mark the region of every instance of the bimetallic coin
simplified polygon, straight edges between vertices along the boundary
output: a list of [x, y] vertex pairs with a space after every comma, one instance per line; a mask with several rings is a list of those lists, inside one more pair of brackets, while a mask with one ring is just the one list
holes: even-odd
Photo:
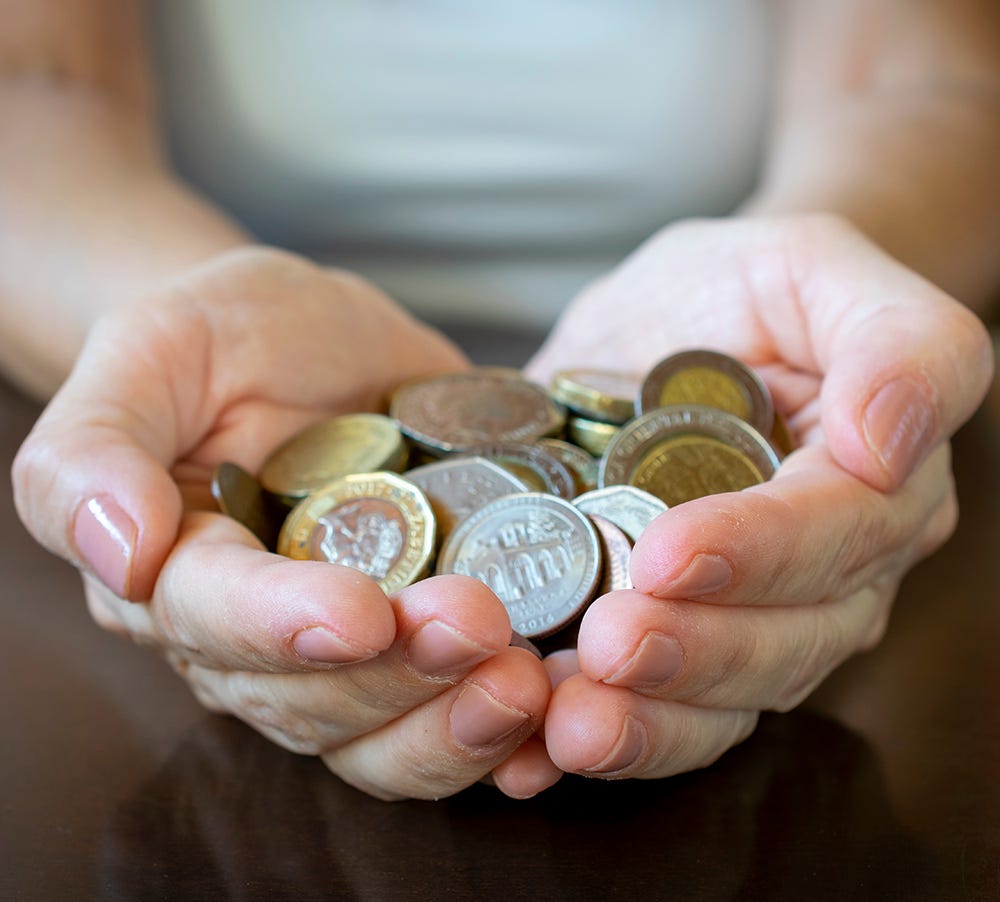
[[736, 491], [771, 479], [779, 465], [777, 455], [765, 439], [746, 422], [724, 411], [701, 406], [673, 406], [652, 411], [629, 423], [609, 446], [599, 468], [599, 481], [602, 486], [626, 484], [644, 489], [672, 506], [709, 494]]
[[481, 444], [510, 441], [527, 442], [560, 432], [564, 423], [564, 411], [552, 401], [541, 387], [500, 368], [484, 368], [436, 376], [406, 383], [393, 394], [390, 411], [401, 429], [414, 443], [436, 454], [470, 450]]
[[609, 443], [620, 430], [620, 426], [578, 417], [570, 417], [567, 422], [567, 429], [568, 435], [572, 442], [597, 458], [602, 456]]
[[773, 423], [774, 413], [770, 392], [757, 374], [739, 360], [719, 352], [708, 350], [689, 350], [672, 355], [659, 362], [647, 375], [642, 385], [636, 404], [637, 415], [642, 415], [658, 408], [676, 405], [697, 405], [724, 410], [749, 423], [764, 436], [770, 435]]
[[458, 524], [442, 548], [437, 569], [439, 573], [458, 573], [478, 578], [494, 591], [507, 609], [514, 630], [526, 638], [533, 639], [549, 635], [563, 628], [578, 616], [593, 596], [600, 570], [600, 548], [595, 528], [587, 517], [567, 501], [541, 493], [528, 493], [500, 498], [474, 513]]
[[407, 451], [402, 436], [393, 420], [383, 415], [367, 413], [340, 416], [318, 423], [299, 433], [271, 454], [262, 467], [260, 481], [265, 490], [292, 506], [299, 500], [324, 487], [327, 483], [349, 474], [401, 469], [405, 464]]
[[497, 498], [507, 495], [529, 491], [529, 486], [522, 480], [496, 463], [481, 457], [458, 457], [435, 462], [407, 471], [403, 476], [417, 485], [428, 499], [434, 512], [439, 539], [443, 541], [450, 533], [457, 522]]
[[326, 561], [354, 568], [374, 578], [388, 595], [422, 577], [427, 568], [434, 548], [435, 524], [430, 504], [417, 486], [397, 474], [380, 472], [345, 476], [299, 503], [292, 511], [281, 530], [278, 545], [279, 553], [295, 559]]
[[638, 375], [598, 369], [576, 368], [560, 371], [555, 374], [550, 385], [550, 396], [582, 417], [620, 425], [635, 416], [634, 401], [642, 380]]
[[281, 518], [266, 497], [256, 479], [242, 468], [232, 462], [223, 462], [216, 467], [212, 475], [211, 491], [222, 513], [238, 521], [248, 529], [270, 550], [275, 550]]
[[573, 504], [591, 517], [599, 516], [619, 527], [627, 536], [634, 543], [653, 519], [668, 509], [667, 505], [660, 499], [640, 489], [627, 485], [616, 485], [602, 488], [586, 493], [573, 500]]
[[532, 490], [546, 492], [567, 500], [575, 497], [576, 491], [573, 475], [565, 465], [538, 445], [531, 445], [515, 442], [500, 442], [476, 446], [470, 453], [480, 457], [488, 458], [509, 471], [528, 485]]
[[574, 480], [575, 494], [579, 494], [596, 488], [597, 476], [597, 459], [582, 448], [559, 439], [551, 439], [547, 438], [538, 440], [535, 445], [558, 460], [566, 466]]
[[598, 515], [589, 515], [597, 531], [601, 545], [603, 566], [601, 579], [596, 595], [601, 596], [613, 591], [633, 588], [629, 572], [629, 561], [633, 544], [623, 530], [608, 520]]

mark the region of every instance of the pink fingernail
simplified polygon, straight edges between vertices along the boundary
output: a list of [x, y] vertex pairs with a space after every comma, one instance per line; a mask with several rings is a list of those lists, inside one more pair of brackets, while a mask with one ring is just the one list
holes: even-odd
[[437, 621], [429, 621], [412, 636], [407, 649], [407, 657], [411, 665], [418, 671], [429, 676], [439, 676], [461, 672], [490, 657], [494, 653], [479, 645], [458, 631], [447, 625]]
[[733, 579], [733, 568], [727, 560], [719, 555], [707, 554], [697, 554], [686, 569], [674, 581], [654, 592], [657, 597], [682, 598], [689, 598], [716, 593], [727, 587]]
[[450, 717], [451, 732], [457, 742], [468, 747], [480, 747], [498, 742], [528, 721], [528, 714], [505, 705], [477, 684], [469, 684], [462, 691], [452, 706]]
[[112, 591], [121, 598], [127, 597], [130, 587], [135, 544], [137, 536], [137, 527], [127, 513], [109, 495], [102, 495], [82, 503], [77, 509], [73, 524], [73, 540], [79, 555], [92, 572]]
[[903, 479], [909, 474], [933, 432], [933, 414], [920, 387], [911, 379], [899, 378], [884, 385], [866, 405], [863, 420], [863, 429], [866, 442], [888, 474], [896, 479]]
[[584, 770], [588, 773], [593, 773], [607, 776], [612, 775], [624, 770], [638, 761], [645, 751], [648, 743], [648, 738], [645, 726], [635, 717], [628, 715], [624, 719], [624, 725], [616, 743], [607, 757], [593, 767]]
[[626, 686], [631, 688], [663, 685], [677, 676], [684, 665], [684, 656], [680, 644], [672, 637], [656, 631], [650, 631], [643, 639], [635, 652], [621, 668], [603, 682], [614, 685]]
[[351, 645], [329, 630], [323, 627], [311, 627], [298, 632], [293, 639], [292, 645], [297, 654], [306, 659], [320, 663], [337, 664], [354, 663], [374, 657], [378, 652]]

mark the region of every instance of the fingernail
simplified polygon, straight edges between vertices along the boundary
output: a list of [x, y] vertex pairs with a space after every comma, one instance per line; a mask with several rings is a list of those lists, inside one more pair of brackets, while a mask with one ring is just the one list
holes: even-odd
[[915, 382], [906, 378], [898, 378], [884, 385], [869, 401], [864, 413], [863, 426], [865, 440], [888, 474], [898, 479], [905, 478], [910, 472], [931, 434], [933, 416], [924, 394]]
[[407, 658], [414, 669], [429, 676], [439, 676], [464, 670], [490, 657], [492, 652], [474, 642], [453, 628], [438, 621], [429, 621], [419, 628], [410, 640], [407, 650]]
[[294, 649], [302, 658], [320, 663], [335, 664], [354, 663], [374, 657], [378, 653], [370, 649], [357, 647], [348, 643], [331, 631], [323, 627], [311, 627], [301, 631], [294, 636], [292, 643]]
[[137, 536], [136, 525], [126, 512], [110, 496], [102, 495], [82, 503], [77, 509], [73, 525], [73, 536], [75, 545], [81, 557], [93, 573], [112, 591], [120, 597], [126, 597], [130, 588], [134, 549]]
[[654, 593], [657, 597], [688, 598], [711, 594], [722, 590], [731, 582], [733, 575], [733, 568], [727, 560], [719, 555], [707, 554], [697, 554], [686, 569], [672, 582]]
[[450, 724], [453, 737], [459, 744], [470, 747], [479, 747], [496, 743], [527, 722], [528, 714], [505, 705], [477, 684], [469, 684], [460, 694], [452, 706], [450, 714]]
[[646, 749], [648, 738], [645, 726], [637, 718], [630, 716], [625, 716], [622, 730], [615, 745], [607, 757], [598, 764], [590, 768], [585, 769], [586, 772], [607, 775], [611, 775], [624, 770], [635, 763], [642, 756]]
[[632, 656], [621, 668], [603, 682], [613, 685], [627, 686], [633, 688], [647, 686], [657, 686], [668, 682], [679, 674], [684, 664], [683, 652], [678, 642], [672, 637], [656, 631], [650, 631], [645, 636]]

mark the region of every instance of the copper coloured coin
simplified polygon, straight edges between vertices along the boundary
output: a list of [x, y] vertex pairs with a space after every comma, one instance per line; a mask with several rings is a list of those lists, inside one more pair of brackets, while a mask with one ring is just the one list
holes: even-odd
[[780, 464], [771, 445], [749, 423], [718, 409], [695, 406], [673, 406], [652, 411], [627, 424], [610, 444], [600, 464], [599, 477], [602, 486], [627, 484], [646, 490], [671, 506], [710, 494], [736, 491], [771, 479]]
[[594, 526], [585, 515], [568, 502], [543, 493], [529, 493], [499, 498], [458, 524], [442, 548], [437, 569], [439, 573], [459, 573], [477, 578], [493, 590], [507, 609], [514, 631], [531, 640], [558, 632], [579, 616], [592, 598], [600, 574], [600, 546]]
[[482, 368], [421, 379], [403, 385], [393, 395], [390, 412], [405, 435], [418, 445], [437, 454], [469, 450], [481, 444], [510, 441], [528, 442], [558, 432], [564, 424], [564, 411], [551, 400], [543, 388], [516, 375], [514, 371], [497, 368]]
[[600, 583], [596, 595], [601, 596], [613, 591], [633, 588], [629, 570], [629, 563], [633, 544], [623, 530], [610, 521], [598, 515], [591, 514], [590, 518], [597, 532], [601, 546], [603, 566]]
[[232, 462], [223, 462], [214, 469], [211, 481], [211, 490], [221, 512], [236, 520], [248, 529], [270, 550], [275, 550], [281, 520], [272, 502], [268, 501], [258, 481], [248, 472]]
[[647, 375], [643, 382], [636, 404], [637, 414], [642, 415], [658, 408], [676, 405], [696, 405], [710, 407], [725, 411], [749, 423], [764, 436], [769, 436], [773, 425], [774, 411], [770, 393], [763, 381], [751, 368], [731, 356], [712, 350], [693, 349], [674, 354], [659, 362]]
[[324, 561], [354, 568], [375, 579], [388, 595], [424, 576], [434, 549], [435, 525], [431, 506], [417, 486], [396, 474], [379, 472], [350, 475], [331, 483], [296, 506], [286, 520], [279, 537], [278, 552], [294, 559]]

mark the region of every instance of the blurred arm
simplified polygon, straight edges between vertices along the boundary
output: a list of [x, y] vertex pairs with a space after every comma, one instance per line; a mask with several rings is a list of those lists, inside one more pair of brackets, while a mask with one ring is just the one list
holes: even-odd
[[761, 189], [746, 209], [754, 213], [828, 211], [845, 216], [890, 253], [981, 313], [1000, 287], [1000, 8], [994, 0], [950, 0], [946, 4], [913, 0], [779, 0], [785, 31], [782, 77], [767, 166]]

